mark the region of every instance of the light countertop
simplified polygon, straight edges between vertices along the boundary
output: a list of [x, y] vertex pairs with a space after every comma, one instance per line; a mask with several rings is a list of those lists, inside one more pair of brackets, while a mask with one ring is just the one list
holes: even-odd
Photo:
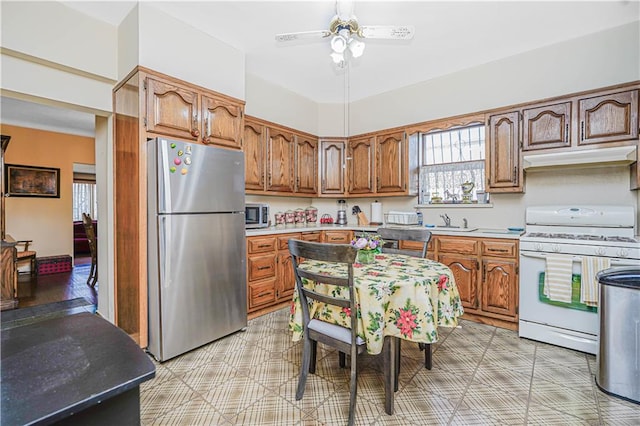
[[[296, 227], [272, 227], [257, 229], [250, 229], [246, 230], [246, 236], [258, 236], [280, 234], [299, 232], [307, 232], [333, 230], [349, 230], [356, 231], [375, 232], [379, 226], [338, 225], [326, 225], [308, 225]], [[525, 231], [509, 231], [508, 229], [480, 228], [457, 228], [435, 227], [429, 229], [433, 235], [441, 235], [488, 238], [518, 239]], [[417, 225], [409, 226], [399, 225], [387, 225], [388, 227], [407, 228], [419, 227]]]

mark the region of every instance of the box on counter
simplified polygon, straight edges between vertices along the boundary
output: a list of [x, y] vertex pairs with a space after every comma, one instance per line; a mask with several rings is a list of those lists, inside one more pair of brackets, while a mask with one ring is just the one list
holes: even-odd
[[72, 259], [70, 255], [60, 255], [56, 256], [41, 257], [36, 258], [36, 269], [38, 275], [43, 275], [59, 273], [70, 272], [72, 268]]

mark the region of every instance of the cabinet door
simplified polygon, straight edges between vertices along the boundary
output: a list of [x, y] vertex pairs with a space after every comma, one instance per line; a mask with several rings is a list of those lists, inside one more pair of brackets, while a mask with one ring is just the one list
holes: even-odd
[[318, 143], [317, 139], [301, 135], [296, 135], [295, 158], [295, 167], [296, 185], [295, 192], [302, 193], [317, 194], [317, 183], [318, 175], [317, 171], [318, 155]]
[[638, 90], [633, 90], [618, 93], [579, 99], [579, 116], [580, 134], [579, 145], [586, 145], [598, 143], [634, 140], [638, 138]]
[[514, 317], [517, 315], [518, 290], [518, 280], [515, 262], [484, 259], [483, 264], [482, 289], [482, 311]]
[[173, 84], [148, 77], [145, 86], [147, 92], [146, 106], [147, 110], [145, 119], [146, 131], [191, 140], [198, 140], [200, 133], [200, 123], [198, 111], [198, 95], [195, 91]]
[[345, 140], [322, 140], [320, 143], [320, 166], [321, 194], [326, 194], [343, 195], [345, 192], [345, 175], [344, 171], [345, 163]]
[[266, 145], [266, 126], [246, 119], [244, 124], [243, 147], [243, 151], [245, 155], [245, 188], [249, 190], [265, 191], [265, 167]]
[[276, 297], [280, 300], [292, 298], [295, 286], [295, 278], [292, 265], [292, 260], [289, 251], [278, 253], [276, 292]]
[[375, 192], [374, 183], [374, 137], [364, 137], [364, 138], [349, 139], [346, 161], [347, 167], [347, 172], [348, 192], [351, 194], [370, 194]]
[[376, 192], [381, 193], [391, 193], [396, 192], [401, 193], [406, 190], [406, 186], [405, 165], [406, 161], [405, 156], [405, 133], [402, 131], [393, 133], [380, 135], [376, 136]]
[[293, 133], [280, 130], [269, 127], [267, 130], [268, 139], [267, 137], [267, 191], [282, 192], [293, 192], [294, 188], [293, 172], [294, 168], [294, 138]]
[[462, 304], [465, 309], [479, 309], [479, 301], [477, 285], [478, 281], [477, 276], [478, 266], [478, 260], [474, 258], [449, 254], [439, 254], [438, 261], [448, 266], [451, 270], [454, 276], [461, 300]]
[[523, 151], [550, 148], [567, 147], [571, 145], [570, 133], [571, 111], [571, 102], [565, 102], [556, 104], [524, 109], [523, 112]]
[[238, 149], [242, 149], [242, 107], [223, 100], [202, 95], [202, 99], [203, 143]]
[[520, 129], [519, 112], [515, 111], [491, 116], [488, 124], [489, 128], [487, 132], [488, 138], [487, 144], [488, 158], [488, 187], [490, 192], [523, 192], [522, 179], [522, 171], [520, 167], [519, 142]]

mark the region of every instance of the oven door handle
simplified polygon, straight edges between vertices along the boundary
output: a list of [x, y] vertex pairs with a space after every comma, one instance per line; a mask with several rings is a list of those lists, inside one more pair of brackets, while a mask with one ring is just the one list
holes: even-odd
[[[637, 266], [640, 262], [635, 259], [624, 259], [610, 258], [610, 266]], [[546, 255], [542, 254], [527, 252], [520, 252], [520, 256], [546, 260]], [[582, 262], [583, 256], [572, 256], [573, 262]]]

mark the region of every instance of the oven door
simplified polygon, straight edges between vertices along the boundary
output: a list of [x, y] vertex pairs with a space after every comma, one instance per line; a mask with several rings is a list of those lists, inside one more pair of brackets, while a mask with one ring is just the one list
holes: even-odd
[[[520, 251], [520, 274], [519, 333], [520, 337], [525, 337], [594, 354], [597, 352], [597, 338], [599, 331], [599, 321], [596, 307], [589, 307], [574, 299], [571, 304], [552, 301], [545, 297], [542, 290], [546, 265], [546, 257], [544, 253], [536, 252]], [[575, 256], [572, 269], [574, 292], [576, 287], [579, 295], [579, 285], [582, 256]], [[640, 261], [632, 259], [611, 259], [611, 266], [640, 266]]]

